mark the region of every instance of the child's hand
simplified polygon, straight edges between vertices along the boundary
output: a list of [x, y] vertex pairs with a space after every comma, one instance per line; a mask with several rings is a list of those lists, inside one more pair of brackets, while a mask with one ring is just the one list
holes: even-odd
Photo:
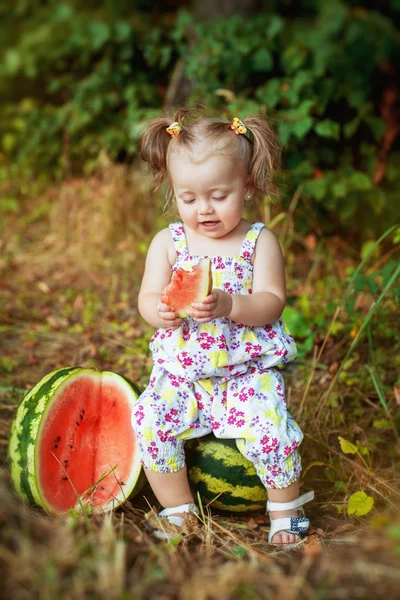
[[160, 301], [157, 305], [157, 312], [159, 317], [163, 320], [165, 324], [161, 325], [161, 328], [165, 328], [176, 329], [180, 327], [182, 323], [182, 319], [179, 318], [173, 308], [169, 305], [165, 304]]
[[232, 298], [228, 293], [218, 289], [213, 289], [211, 293], [200, 303], [192, 303], [193, 310], [190, 312], [190, 316], [198, 323], [205, 323], [215, 318], [228, 317], [232, 309]]

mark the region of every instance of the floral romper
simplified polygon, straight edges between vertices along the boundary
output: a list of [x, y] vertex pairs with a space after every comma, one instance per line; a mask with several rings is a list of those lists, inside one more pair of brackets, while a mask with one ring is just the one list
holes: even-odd
[[[150, 470], [164, 473], [177, 471], [185, 465], [185, 457], [183, 447], [185, 440], [203, 436], [211, 432], [218, 438], [235, 439], [239, 451], [254, 464], [259, 477], [266, 487], [285, 488], [299, 477], [301, 465], [297, 448], [303, 437], [300, 428], [287, 411], [282, 374], [277, 368], [296, 358], [296, 346], [283, 320], [261, 327], [250, 327], [221, 317], [200, 325], [188, 316], [178, 329], [157, 329], [150, 343], [154, 364], [149, 383], [132, 412], [132, 425], [137, 434], [143, 465]], [[252, 265], [250, 261], [263, 223], [254, 223], [244, 238], [239, 256], [211, 256], [213, 287], [231, 294], [252, 294]], [[169, 225], [176, 250], [176, 261], [171, 270], [181, 267], [190, 270], [202, 257], [189, 255], [183, 224], [178, 222]]]

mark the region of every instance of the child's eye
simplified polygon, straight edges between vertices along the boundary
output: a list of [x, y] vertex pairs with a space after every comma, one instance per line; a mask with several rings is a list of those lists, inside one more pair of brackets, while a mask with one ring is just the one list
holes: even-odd
[[185, 199], [182, 201], [186, 204], [190, 204], [196, 201], [194, 200], [196, 199]]
[[218, 200], [222, 200], [226, 198], [228, 196], [226, 195], [218, 197], [212, 197], [213, 199]]

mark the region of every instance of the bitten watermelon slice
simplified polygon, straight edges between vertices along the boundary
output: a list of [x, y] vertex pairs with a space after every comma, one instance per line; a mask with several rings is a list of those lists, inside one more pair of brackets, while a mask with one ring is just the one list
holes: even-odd
[[162, 298], [162, 302], [172, 307], [180, 318], [186, 318], [193, 302], [200, 302], [209, 295], [212, 289], [211, 261], [207, 258], [201, 258], [198, 263], [189, 271], [179, 267], [173, 274], [171, 281], [166, 288]]
[[90, 505], [95, 512], [107, 511], [115, 508], [140, 488], [143, 476], [134, 432], [131, 425], [131, 411], [141, 391], [134, 383], [115, 373], [77, 367], [71, 367], [54, 371], [43, 378], [23, 399], [17, 410], [11, 429], [8, 451], [12, 479], [18, 493], [29, 502], [42, 507], [51, 513], [61, 513], [72, 507], [78, 508], [77, 493], [83, 506]]

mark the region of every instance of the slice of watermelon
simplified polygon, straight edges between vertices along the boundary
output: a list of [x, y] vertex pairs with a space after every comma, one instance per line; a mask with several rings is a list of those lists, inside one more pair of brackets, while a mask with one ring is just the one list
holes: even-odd
[[141, 392], [136, 385], [117, 373], [74, 367], [53, 371], [43, 378], [24, 398], [18, 408], [12, 425], [8, 451], [12, 479], [18, 493], [29, 502], [43, 507], [51, 513], [61, 513], [72, 507], [78, 508], [81, 504], [91, 506], [95, 512], [107, 511], [115, 508], [139, 489], [143, 477], [134, 430], [131, 425], [131, 411]]
[[162, 302], [172, 307], [180, 318], [186, 318], [193, 302], [200, 302], [209, 295], [212, 289], [211, 260], [207, 258], [201, 258], [198, 263], [189, 271], [179, 267], [173, 274], [171, 281], [166, 288], [161, 299]]

